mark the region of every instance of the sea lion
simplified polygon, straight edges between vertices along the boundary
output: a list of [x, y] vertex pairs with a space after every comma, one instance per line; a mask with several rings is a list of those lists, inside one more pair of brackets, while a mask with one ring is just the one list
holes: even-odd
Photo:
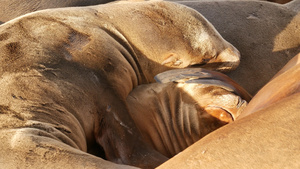
[[23, 1], [15, 0], [3, 0], [1, 1], [0, 12], [0, 24], [8, 21], [19, 16], [32, 12], [44, 9], [55, 8], [69, 7], [78, 6], [84, 6], [102, 4], [112, 1], [110, 0], [66, 0], [62, 1], [58, 0], [21, 0]]
[[[12, 156], [1, 156], [1, 161], [11, 161], [2, 167], [21, 167], [27, 165], [37, 167], [45, 165], [54, 166], [53, 162], [64, 154], [70, 158], [65, 167], [80, 166], [83, 160], [88, 167], [93, 167], [95, 162], [88, 163], [91, 156], [83, 152], [99, 154], [95, 149], [103, 149], [106, 159], [113, 162], [147, 168], [153, 168], [168, 159], [154, 150], [143, 142], [128, 112], [126, 99], [130, 91], [136, 86], [154, 81], [154, 75], [167, 70], [201, 65], [215, 69], [228, 71], [238, 65], [240, 56], [237, 50], [222, 38], [214, 28], [202, 15], [190, 8], [170, 2], [142, 2], [138, 3], [109, 4], [85, 7], [50, 9], [29, 14], [10, 21], [0, 26], [0, 74], [1, 94], [0, 103], [2, 107], [1, 118], [1, 148], [2, 152], [10, 151], [22, 160], [16, 163], [12, 162]], [[85, 158], [77, 161], [78, 152], [83, 153]], [[105, 163], [99, 160], [98, 168]]]
[[294, 95], [252, 114], [243, 118], [239, 119], [212, 132], [168, 161], [157, 168], [158, 169], [168, 169], [179, 168], [192, 169], [197, 168], [201, 169], [214, 168], [259, 168], [273, 168], [277, 169], [286, 168], [299, 168], [300, 164], [299, 160], [300, 156], [300, 144], [299, 125], [300, 121], [299, 110], [300, 95], [298, 93]]
[[299, 160], [300, 156], [300, 136], [299, 132], [300, 128], [300, 109], [299, 76], [300, 70], [299, 59], [300, 55], [297, 55], [268, 83], [256, 94], [235, 122], [227, 125], [209, 134], [193, 145], [188, 148], [180, 154], [157, 168], [170, 169], [175, 167], [188, 169], [191, 168], [299, 168], [300, 164]]
[[156, 83], [140, 85], [133, 90], [127, 98], [127, 103], [131, 117], [142, 135], [143, 140], [154, 148], [159, 152], [168, 157], [172, 157], [197, 141], [209, 133], [235, 120], [240, 114], [246, 106], [248, 101], [250, 101], [251, 96], [237, 84], [225, 75], [217, 72], [200, 69], [177, 69], [161, 73], [157, 76], [173, 76], [172, 80], [161, 83]]
[[202, 14], [213, 24], [223, 37], [235, 46], [241, 53], [241, 64], [236, 70], [226, 74], [248, 91], [251, 95], [255, 95], [265, 84], [269, 82], [272, 77], [291, 59], [300, 52], [300, 31], [299, 27], [300, 21], [300, 13], [290, 9], [287, 5], [291, 3], [290, 7], [297, 5], [298, 1], [293, 1], [285, 5], [261, 1], [214, 1], [200, 2], [196, 1], [184, 2], [177, 2], [195, 9]]
[[242, 118], [259, 110], [276, 103], [281, 101], [281, 100], [299, 92], [299, 85], [300, 77], [299, 79], [300, 67], [299, 65], [300, 61], [300, 53], [297, 55], [292, 59], [273, 77], [271, 81], [262, 88], [255, 96], [249, 105], [245, 110], [243, 114], [240, 118]]

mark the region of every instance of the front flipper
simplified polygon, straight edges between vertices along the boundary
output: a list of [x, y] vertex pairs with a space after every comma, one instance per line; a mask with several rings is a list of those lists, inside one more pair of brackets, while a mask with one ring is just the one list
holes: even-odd
[[158, 74], [153, 78], [159, 83], [178, 82], [182, 82], [186, 80], [189, 80], [203, 78], [211, 78], [215, 75], [212, 74], [208, 71], [204, 69], [200, 68], [187, 68], [185, 69], [175, 69], [167, 71]]
[[194, 79], [185, 81], [185, 83], [194, 83], [203, 84], [207, 85], [220, 87], [225, 89], [231, 92], [233, 92], [237, 94], [238, 93], [235, 87], [230, 84], [224, 82], [220, 80], [214, 79], [204, 79], [198, 78], [200, 79]]
[[244, 89], [238, 84], [226, 75], [215, 71], [208, 70], [201, 68], [187, 68], [183, 69], [176, 69], [163, 72], [155, 76], [155, 80], [159, 83], [178, 82], [191, 83], [206, 84], [221, 87], [229, 91], [231, 91], [237, 94], [242, 97], [242, 98], [248, 102], [251, 100], [252, 96]]

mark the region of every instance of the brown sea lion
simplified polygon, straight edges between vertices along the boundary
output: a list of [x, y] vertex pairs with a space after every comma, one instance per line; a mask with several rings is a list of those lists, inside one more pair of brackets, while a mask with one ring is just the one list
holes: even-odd
[[168, 157], [172, 157], [197, 141], [204, 136], [222, 126], [235, 120], [250, 100], [251, 96], [239, 86], [225, 75], [220, 73], [201, 69], [176, 69], [159, 74], [159, 77], [173, 75], [172, 82], [145, 84], [139, 86], [133, 90], [127, 98], [127, 102], [130, 114], [141, 133], [144, 140], [159, 152]]
[[297, 55], [268, 83], [255, 95], [248, 105], [235, 122], [227, 125], [211, 133], [193, 145], [188, 148], [180, 154], [162, 165], [157, 169], [170, 169], [175, 167], [188, 169], [193, 168], [284, 168], [299, 168], [300, 164], [299, 160], [300, 156], [300, 136], [299, 132], [300, 128], [300, 95], [299, 91], [300, 87], [300, 75], [299, 55]]
[[275, 75], [271, 81], [267, 84], [258, 92], [250, 103], [245, 110], [243, 114], [240, 118], [242, 118], [259, 110], [276, 103], [294, 94], [299, 92], [300, 86], [299, 87], [300, 77], [299, 75], [300, 71], [300, 65], [299, 67], [300, 59], [300, 54], [298, 54], [292, 59]]
[[300, 164], [299, 160], [300, 156], [299, 127], [300, 120], [299, 111], [300, 94], [296, 94], [268, 107], [218, 129], [209, 134], [170, 160], [158, 167], [158, 169], [168, 169], [179, 168], [192, 169], [197, 168], [201, 169], [214, 168], [234, 168], [239, 169], [256, 168], [260, 169], [267, 168], [273, 168], [277, 169], [286, 168], [299, 168]]
[[[212, 1], [202, 2], [194, 1], [179, 3], [186, 5], [195, 9], [202, 14], [213, 24], [223, 37], [235, 46], [241, 52], [241, 63], [237, 70], [229, 73], [227, 75], [247, 90], [250, 94], [254, 95], [260, 89], [293, 57], [300, 52], [300, 31], [299, 27], [300, 23], [300, 13], [292, 10], [287, 6], [289, 3], [284, 5], [261, 1]], [[298, 0], [290, 2], [292, 6], [296, 6], [299, 1]]]
[[25, 14], [36, 11], [44, 9], [55, 8], [69, 7], [78, 6], [84, 6], [102, 4], [112, 1], [110, 0], [21, 0], [23, 1], [17, 0], [1, 0], [0, 13], [0, 25], [2, 21], [3, 22], [6, 22], [12, 19]]
[[[10, 21], [0, 26], [0, 73], [1, 95], [0, 99], [1, 111], [0, 115], [1, 151], [11, 153], [6, 156], [1, 156], [0, 160], [5, 168], [14, 168], [26, 166], [37, 168], [44, 166], [56, 166], [57, 159], [64, 160], [66, 155], [68, 162], [64, 163], [64, 167], [95, 167], [101, 168], [108, 163], [84, 152], [92, 153], [101, 157], [96, 149], [103, 149], [107, 160], [122, 164], [126, 164], [146, 168], [153, 168], [168, 159], [154, 150], [143, 142], [128, 112], [126, 99], [130, 91], [136, 86], [154, 81], [153, 77], [158, 73], [171, 69], [201, 65], [220, 70], [229, 70], [236, 67], [239, 62], [239, 53], [234, 47], [223, 39], [209, 22], [197, 12], [185, 6], [169, 2], [142, 2], [136, 3], [110, 4], [86, 7], [53, 9], [32, 13]], [[11, 157], [16, 157], [23, 160], [15, 161]], [[212, 67], [205, 65], [215, 63]]]

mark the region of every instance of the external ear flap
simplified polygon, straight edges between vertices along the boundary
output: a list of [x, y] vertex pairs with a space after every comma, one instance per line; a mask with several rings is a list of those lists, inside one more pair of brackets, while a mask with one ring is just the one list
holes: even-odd
[[158, 83], [179, 82], [183, 82], [194, 79], [205, 78], [212, 78], [214, 75], [207, 71], [207, 70], [199, 68], [188, 68], [186, 69], [175, 69], [167, 71], [161, 73], [156, 75], [154, 78]]

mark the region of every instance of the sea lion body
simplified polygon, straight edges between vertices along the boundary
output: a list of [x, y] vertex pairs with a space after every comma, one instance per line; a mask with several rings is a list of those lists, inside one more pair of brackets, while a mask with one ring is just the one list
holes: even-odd
[[102, 4], [109, 2], [111, 1], [109, 0], [66, 0], [62, 1], [56, 0], [24, 0], [20, 1], [16, 0], [3, 0], [1, 1], [0, 14], [0, 22], [4, 22], [3, 23], [20, 16], [28, 13], [40, 10], [52, 8], [60, 8], [67, 7], [80, 6], [84, 6]]
[[300, 76], [299, 78], [300, 68], [299, 64], [300, 62], [300, 53], [293, 58], [274, 76], [271, 81], [267, 84], [255, 95], [253, 99], [244, 111], [242, 115], [238, 118], [242, 118], [247, 116], [260, 110], [278, 102], [297, 93], [299, 93], [299, 86]]
[[202, 2], [198, 1], [182, 2], [177, 2], [186, 5], [196, 10], [206, 17], [216, 28], [222, 36], [236, 47], [241, 52], [241, 63], [236, 70], [226, 74], [248, 91], [251, 95], [255, 95], [265, 84], [269, 82], [274, 75], [293, 57], [300, 52], [300, 30], [298, 26], [300, 23], [300, 13], [291, 9], [293, 7], [297, 8], [299, 1], [295, 0], [283, 5], [269, 2], [247, 0], [249, 1], [210, 1]]
[[[0, 73], [1, 93], [0, 104], [2, 108], [1, 132], [3, 145], [0, 150], [15, 152], [19, 158], [26, 159], [16, 163], [12, 162], [12, 156], [2, 156], [0, 161], [10, 161], [5, 167], [14, 167], [40, 165], [39, 161], [45, 161], [49, 166], [53, 166], [53, 161], [61, 156], [60, 152], [67, 146], [70, 161], [63, 167], [72, 167], [74, 163], [80, 165], [80, 160], [73, 162], [77, 155], [74, 151], [84, 153], [86, 164], [91, 160], [89, 167], [98, 167], [105, 162], [101, 161], [95, 166], [95, 158], [83, 152], [87, 152], [103, 157], [99, 151], [103, 149], [106, 159], [117, 163], [138, 166], [144, 168], [153, 168], [168, 159], [148, 146], [140, 139], [140, 135], [129, 115], [127, 106], [125, 101], [130, 91], [138, 85], [151, 82], [156, 74], [170, 69], [181, 68], [201, 64], [210, 64], [218, 62], [212, 66], [204, 65], [211, 68], [228, 71], [238, 65], [240, 57], [238, 51], [218, 34], [210, 23], [197, 12], [184, 6], [168, 2], [145, 2], [141, 3], [110, 4], [87, 7], [51, 9], [33, 13], [12, 20], [0, 26]], [[52, 152], [53, 148], [60, 150], [49, 157], [38, 153], [35, 147], [44, 147], [43, 152]], [[32, 142], [31, 147], [26, 144]]]
[[290, 2], [285, 4], [284, 6], [292, 10], [293, 10], [298, 13], [300, 9], [300, 2], [296, 0], [294, 0], [290, 1]]
[[[235, 120], [240, 114], [246, 106], [251, 97], [236, 84], [232, 85], [233, 81], [229, 79], [226, 75], [211, 71], [197, 69], [197, 74], [206, 73], [211, 77], [203, 77], [195, 75], [193, 78], [185, 76], [192, 75], [191, 70], [188, 74], [188, 69], [180, 70], [176, 72], [181, 74], [180, 78], [173, 82], [145, 84], [137, 87], [133, 90], [127, 98], [127, 102], [130, 114], [145, 141], [159, 152], [168, 157], [172, 157], [197, 141], [209, 133]], [[162, 73], [167, 75], [167, 72]]]
[[212, 132], [173, 158], [162, 164], [158, 169], [185, 168], [185, 169], [202, 168], [255, 168], [274, 168], [278, 169], [283, 168], [299, 168], [300, 164], [298, 159], [300, 158], [299, 141], [300, 137], [299, 132], [299, 124], [300, 120], [299, 115], [299, 104], [300, 98], [298, 93], [273, 105], [240, 119], [217, 130]]
[[169, 160], [158, 168], [169, 169], [176, 167], [189, 169], [190, 168], [299, 168], [300, 164], [299, 160], [300, 156], [300, 136], [299, 132], [300, 114], [299, 115], [300, 107], [299, 78], [300, 68], [298, 59], [300, 55], [297, 55], [281, 69], [276, 76], [259, 91], [253, 98], [235, 122], [227, 125], [209, 134], [174, 158]]

